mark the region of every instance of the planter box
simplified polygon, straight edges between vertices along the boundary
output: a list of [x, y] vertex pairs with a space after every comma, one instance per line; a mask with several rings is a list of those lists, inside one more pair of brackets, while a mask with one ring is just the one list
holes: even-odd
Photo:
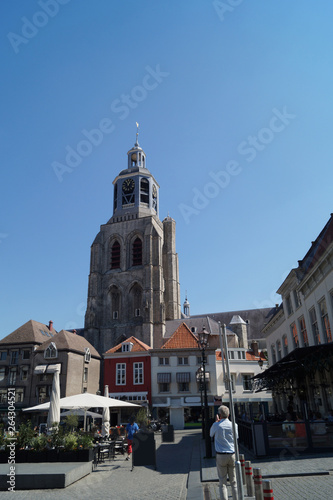
[[80, 462], [86, 462], [93, 461], [94, 457], [94, 449], [82, 449], [77, 451], [77, 461]]

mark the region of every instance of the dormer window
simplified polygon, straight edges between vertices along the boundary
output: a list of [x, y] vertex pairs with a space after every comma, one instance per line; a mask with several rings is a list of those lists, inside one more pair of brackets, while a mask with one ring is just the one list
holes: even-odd
[[122, 352], [128, 352], [132, 350], [134, 344], [131, 342], [123, 342], [122, 345]]
[[57, 350], [56, 346], [54, 342], [51, 342], [50, 344], [44, 352], [44, 358], [56, 358], [57, 356]]
[[89, 347], [86, 347], [85, 350], [85, 362], [89, 363], [91, 359], [91, 355]]

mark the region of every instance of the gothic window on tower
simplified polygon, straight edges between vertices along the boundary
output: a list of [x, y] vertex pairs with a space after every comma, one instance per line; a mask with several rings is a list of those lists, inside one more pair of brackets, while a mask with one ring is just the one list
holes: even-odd
[[120, 245], [118, 241], [116, 240], [113, 244], [111, 250], [111, 269], [119, 269], [120, 267]]
[[133, 245], [132, 250], [133, 266], [137, 266], [142, 265], [142, 243], [141, 239], [137, 237], [134, 242]]
[[149, 203], [149, 182], [147, 179], [143, 178], [140, 182], [140, 202], [148, 205]]
[[136, 317], [140, 317], [141, 315], [142, 297], [143, 293], [142, 292], [142, 288], [137, 284], [136, 284], [131, 288], [130, 292], [131, 302], [133, 310], [133, 316]]
[[135, 200], [135, 192], [134, 194], [135, 184], [134, 179], [130, 178], [128, 178], [123, 181], [122, 186], [122, 205], [125, 205], [134, 204]]

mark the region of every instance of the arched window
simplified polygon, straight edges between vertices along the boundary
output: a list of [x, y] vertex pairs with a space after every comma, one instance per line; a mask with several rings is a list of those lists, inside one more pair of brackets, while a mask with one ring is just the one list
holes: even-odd
[[116, 240], [113, 244], [111, 250], [111, 269], [119, 269], [120, 267], [120, 245], [118, 241]]
[[117, 208], [117, 202], [118, 190], [118, 186], [119, 185], [115, 184], [114, 189], [114, 210], [118, 209]]
[[143, 293], [142, 289], [140, 285], [136, 283], [131, 289], [130, 292], [131, 301], [132, 315], [135, 317], [141, 317], [142, 315], [142, 301]]
[[143, 265], [142, 264], [142, 242], [140, 238], [138, 236], [133, 243], [132, 252], [133, 266]]
[[140, 202], [142, 203], [149, 204], [149, 182], [146, 178], [142, 178], [140, 182]]
[[47, 348], [45, 349], [44, 354], [44, 358], [56, 358], [57, 356], [57, 350], [56, 346], [54, 342], [51, 342]]

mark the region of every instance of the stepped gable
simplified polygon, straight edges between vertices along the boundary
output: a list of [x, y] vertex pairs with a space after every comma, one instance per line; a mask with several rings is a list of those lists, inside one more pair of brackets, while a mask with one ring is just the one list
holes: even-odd
[[29, 320], [29, 321], [4, 338], [0, 341], [0, 345], [11, 344], [11, 345], [20, 344], [42, 344], [49, 339], [54, 337], [57, 333], [54, 329], [50, 330], [48, 326], [42, 323], [33, 320]]
[[52, 341], [56, 346], [58, 351], [67, 351], [78, 352], [84, 354], [86, 348], [89, 348], [90, 353], [92, 357], [100, 359], [101, 357], [95, 348], [83, 337], [76, 335], [75, 333], [69, 332], [65, 330], [61, 330], [60, 332], [53, 336], [53, 338], [45, 342], [35, 350], [38, 352], [45, 350]]
[[120, 352], [122, 352], [122, 345], [125, 341], [125, 343], [129, 342], [133, 343], [133, 346], [130, 352], [143, 352], [147, 351], [151, 349], [151, 347], [146, 344], [135, 337], [133, 335], [121, 343], [114, 347], [108, 350], [105, 354]]
[[186, 349], [184, 348], [194, 349], [192, 348], [198, 349], [198, 343], [197, 338], [191, 331], [184, 321], [176, 330], [173, 334], [165, 343], [162, 347], [162, 349]]

